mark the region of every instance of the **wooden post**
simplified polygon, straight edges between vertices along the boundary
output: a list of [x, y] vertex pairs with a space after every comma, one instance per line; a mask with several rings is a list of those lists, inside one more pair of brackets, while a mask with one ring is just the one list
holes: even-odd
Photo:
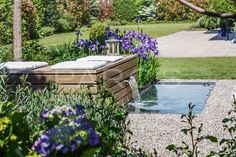
[[22, 61], [22, 24], [21, 26], [22, 21], [21, 10], [22, 1], [20, 0], [14, 0], [13, 18], [13, 49], [14, 57], [14, 61]]

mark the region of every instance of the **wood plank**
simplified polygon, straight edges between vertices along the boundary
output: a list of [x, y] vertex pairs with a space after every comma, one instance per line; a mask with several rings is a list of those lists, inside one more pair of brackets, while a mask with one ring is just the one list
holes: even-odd
[[129, 94], [133, 92], [132, 91], [130, 87], [128, 87], [121, 90], [121, 91], [115, 94], [115, 99], [118, 100], [119, 100]]
[[131, 60], [128, 62], [122, 64], [113, 68], [103, 72], [103, 80], [105, 81], [125, 71], [135, 66], [137, 66], [137, 60], [134, 58], [135, 59]]
[[116, 101], [117, 103], [122, 104], [127, 104], [133, 100], [133, 96], [132, 93], [129, 94], [119, 100]]
[[104, 82], [105, 87], [108, 88], [109, 88], [125, 80], [126, 80], [132, 76], [136, 75], [137, 73], [137, 68], [136, 66], [122, 73], [117, 75], [112, 78], [111, 78], [108, 80]]
[[97, 92], [97, 85], [92, 86], [84, 85], [61, 85], [60, 83], [59, 88], [59, 90], [61, 90], [67, 93], [69, 93], [69, 92], [74, 90], [75, 91], [79, 93], [82, 91], [84, 91], [88, 89], [89, 86], [89, 90], [92, 94], [96, 94]]

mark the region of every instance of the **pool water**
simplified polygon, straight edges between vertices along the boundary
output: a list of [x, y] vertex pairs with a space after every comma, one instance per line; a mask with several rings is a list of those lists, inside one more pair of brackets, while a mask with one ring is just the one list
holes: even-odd
[[175, 83], [171, 82], [163, 82], [165, 83], [160, 83], [152, 85], [148, 88], [142, 92], [140, 94], [141, 103], [130, 103], [131, 105], [130, 109], [132, 112], [145, 113], [160, 113], [164, 114], [168, 113], [173, 114], [184, 114], [188, 113], [189, 109], [188, 108], [189, 103], [191, 103], [196, 106], [194, 108], [193, 112], [194, 114], [198, 114], [202, 112], [209, 96], [214, 87], [215, 83], [202, 83], [198, 82], [192, 83], [194, 82], [179, 82]]

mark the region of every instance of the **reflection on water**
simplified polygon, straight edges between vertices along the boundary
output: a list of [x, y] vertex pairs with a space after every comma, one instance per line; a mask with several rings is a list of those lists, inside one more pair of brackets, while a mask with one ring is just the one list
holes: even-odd
[[194, 109], [194, 113], [197, 114], [201, 113], [208, 98], [214, 86], [214, 83], [159, 83], [161, 84], [157, 84], [153, 85], [143, 92], [142, 92], [140, 97], [140, 101], [138, 104], [134, 102], [129, 104], [131, 105], [130, 110], [137, 113], [163, 113], [182, 114], [186, 114], [188, 111], [188, 104], [191, 103], [197, 106]]

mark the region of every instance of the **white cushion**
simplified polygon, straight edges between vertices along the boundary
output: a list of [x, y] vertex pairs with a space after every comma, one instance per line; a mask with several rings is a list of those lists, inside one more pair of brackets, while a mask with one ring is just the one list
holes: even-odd
[[82, 60], [91, 61], [99, 61], [114, 62], [124, 58], [123, 56], [88, 56], [86, 57], [77, 59], [77, 61], [84, 61]]
[[0, 67], [1, 70], [5, 70], [9, 72], [18, 72], [22, 71], [33, 70], [39, 68], [48, 66], [48, 63], [44, 62], [7, 62], [3, 64]]
[[57, 70], [91, 70], [99, 68], [107, 64], [105, 63], [107, 62], [97, 61], [92, 61], [94, 62], [88, 61], [83, 61], [79, 62], [73, 61], [65, 61], [67, 62], [62, 62], [54, 65], [50, 67], [52, 68], [50, 69]]

